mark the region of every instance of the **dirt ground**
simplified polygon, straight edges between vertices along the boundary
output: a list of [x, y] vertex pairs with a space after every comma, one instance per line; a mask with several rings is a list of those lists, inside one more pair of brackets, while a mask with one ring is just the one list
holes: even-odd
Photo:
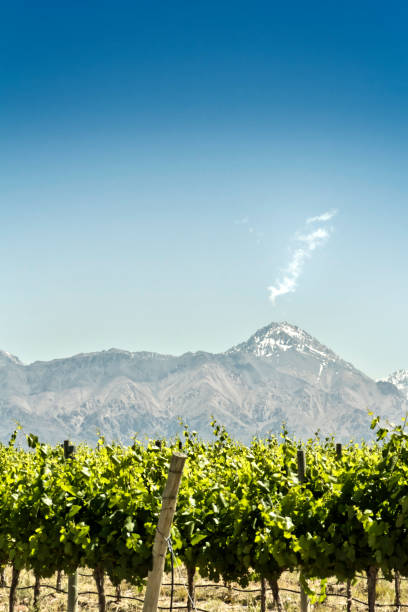
[[[212, 586], [198, 576], [196, 582], [196, 609], [208, 612], [233, 612], [243, 610], [250, 612], [261, 611], [260, 584], [254, 583], [244, 590], [234, 584], [226, 586], [221, 584]], [[105, 589], [109, 612], [133, 612], [142, 610], [143, 592], [139, 592], [136, 588], [124, 583], [120, 589], [120, 601], [116, 589], [106, 580]], [[41, 612], [61, 612], [66, 610], [66, 594], [56, 592], [53, 588], [56, 584], [56, 578], [41, 580], [39, 607]], [[79, 597], [77, 610], [98, 611], [98, 603], [95, 583], [89, 569], [79, 570], [78, 583]], [[285, 610], [292, 612], [300, 610], [298, 575], [287, 573], [282, 576], [279, 582], [281, 598]], [[328, 581], [326, 591], [328, 596], [325, 602], [313, 605], [312, 609], [320, 611], [337, 610], [346, 610], [346, 585]], [[33, 589], [28, 587], [34, 584], [34, 577], [27, 572], [23, 572], [20, 579], [16, 608], [17, 612], [33, 612]], [[185, 606], [187, 601], [186, 576], [182, 568], [175, 568], [173, 596], [173, 610]], [[377, 585], [377, 600], [383, 611], [396, 609], [394, 605], [395, 597], [394, 583], [379, 579]], [[353, 601], [352, 610], [366, 610], [367, 592], [365, 579], [359, 579], [352, 587], [352, 596], [361, 602]], [[171, 592], [170, 581], [171, 577], [167, 574], [164, 578], [159, 606], [169, 609]], [[0, 611], [7, 612], [9, 588], [0, 588]], [[403, 580], [401, 584], [401, 601], [408, 604], [408, 580]], [[266, 610], [274, 610], [272, 593], [268, 588], [266, 595]], [[63, 575], [61, 586], [63, 591], [67, 591], [67, 577]], [[10, 585], [11, 571], [6, 569], [6, 584]], [[310, 585], [315, 592], [319, 592], [319, 582]]]

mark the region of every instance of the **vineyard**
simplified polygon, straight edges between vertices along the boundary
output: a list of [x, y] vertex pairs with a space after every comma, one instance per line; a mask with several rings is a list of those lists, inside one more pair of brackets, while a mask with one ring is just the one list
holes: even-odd
[[186, 608], [195, 609], [195, 576], [216, 583], [237, 585], [244, 589], [252, 582], [259, 581], [270, 590], [276, 610], [284, 610], [279, 588], [282, 573], [299, 573], [302, 593], [312, 601], [323, 601], [326, 596], [326, 581], [333, 578], [347, 585], [348, 591], [357, 576], [367, 576], [368, 607], [375, 610], [376, 584], [379, 575], [391, 581], [408, 575], [408, 438], [403, 425], [385, 429], [374, 419], [372, 427], [377, 433], [377, 443], [337, 445], [333, 439], [316, 437], [303, 444], [290, 438], [286, 432], [245, 446], [231, 439], [223, 428], [214, 423], [214, 442], [204, 442], [186, 428], [182, 440], [137, 442], [128, 447], [106, 443], [102, 438], [95, 449], [82, 444], [69, 459], [61, 446], [51, 447], [41, 443], [35, 436], [27, 436], [29, 451], [16, 447], [14, 433], [8, 445], [0, 447], [0, 565], [11, 573], [9, 589], [9, 610], [15, 610], [16, 593], [22, 573], [30, 570], [38, 583], [61, 573], [72, 574], [80, 567], [93, 574], [101, 612], [106, 609], [104, 578], [115, 588], [126, 582], [142, 589], [151, 565], [152, 547], [165, 483], [172, 453], [181, 449], [187, 456], [170, 542], [172, 554], [167, 556], [167, 570], [175, 562], [184, 566], [190, 596]]

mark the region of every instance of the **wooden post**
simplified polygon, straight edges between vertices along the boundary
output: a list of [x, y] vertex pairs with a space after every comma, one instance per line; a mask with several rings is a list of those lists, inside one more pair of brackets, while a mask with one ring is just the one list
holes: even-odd
[[172, 456], [167, 480], [163, 494], [162, 501], [162, 506], [155, 535], [153, 546], [153, 566], [148, 575], [148, 579], [143, 608], [143, 612], [156, 612], [157, 610], [160, 591], [165, 562], [165, 558], [171, 526], [176, 507], [177, 497], [182, 474], [186, 458], [185, 454], [175, 453]]
[[186, 566], [187, 572], [187, 578], [188, 582], [187, 587], [187, 611], [190, 612], [195, 606], [195, 590], [194, 579], [196, 570], [195, 566]]
[[[304, 450], [298, 450], [297, 455], [298, 470], [298, 474], [299, 482], [302, 483], [305, 481], [305, 471], [306, 463], [305, 454]], [[301, 612], [309, 612], [309, 602], [305, 591], [302, 585], [300, 585], [300, 608]]]
[[77, 612], [78, 591], [77, 578], [77, 571], [73, 574], [68, 576], [68, 585], [67, 608], [67, 612]]
[[[346, 582], [346, 590], [347, 612], [351, 612], [352, 608], [352, 598], [351, 583], [351, 579], [347, 579]], [[342, 444], [340, 443], [336, 443], [336, 454], [337, 460], [341, 461], [342, 455]]]
[[[68, 576], [68, 584], [67, 607], [67, 612], [77, 612], [78, 590], [77, 579], [78, 577], [76, 571], [74, 574]], [[75, 447], [72, 445], [70, 445], [68, 440], [65, 440], [63, 445], [64, 451], [64, 457], [66, 460], [71, 457], [72, 457], [75, 451]]]
[[62, 580], [62, 571], [60, 570], [57, 571], [56, 584], [56, 589], [57, 591], [61, 590]]
[[395, 602], [396, 612], [400, 612], [401, 610], [401, 582], [400, 573], [397, 571], [395, 571], [394, 581], [395, 589]]
[[261, 612], [266, 612], [266, 581], [264, 577], [261, 577], [261, 602], [260, 600], [261, 606]]
[[368, 608], [369, 612], [375, 612], [376, 590], [376, 585], [378, 569], [374, 566], [370, 566], [367, 572], [367, 579], [368, 601]]
[[336, 446], [336, 453], [337, 459], [339, 459], [340, 460], [342, 456], [342, 445], [341, 443], [337, 443]]

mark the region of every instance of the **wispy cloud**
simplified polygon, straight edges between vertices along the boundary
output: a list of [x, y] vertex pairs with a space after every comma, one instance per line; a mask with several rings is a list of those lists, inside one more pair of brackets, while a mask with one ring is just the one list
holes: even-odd
[[[328, 240], [334, 228], [319, 227], [311, 231], [304, 233], [296, 232], [294, 239], [297, 246], [293, 251], [289, 264], [283, 271], [282, 277], [277, 279], [274, 285], [268, 287], [269, 297], [272, 303], [275, 304], [277, 298], [288, 293], [292, 293], [296, 290], [299, 278], [303, 271], [305, 263], [312, 255], [317, 248], [323, 246]], [[325, 223], [333, 218], [337, 211], [332, 210], [324, 213], [316, 217], [312, 217], [306, 220], [306, 225], [317, 222], [320, 223]]]
[[333, 209], [331, 210], [326, 212], [320, 215], [308, 218], [306, 221], [306, 224], [325, 222], [326, 222], [332, 219], [337, 213], [337, 209]]

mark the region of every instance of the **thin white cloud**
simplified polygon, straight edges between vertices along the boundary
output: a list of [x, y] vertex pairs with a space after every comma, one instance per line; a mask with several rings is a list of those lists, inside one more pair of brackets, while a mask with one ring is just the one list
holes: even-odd
[[314, 231], [306, 235], [302, 234], [297, 234], [296, 240], [302, 242], [306, 244], [306, 249], [311, 252], [315, 250], [319, 246], [323, 244], [328, 238], [330, 236], [330, 232], [326, 229], [322, 228], [319, 228]]
[[[277, 298], [288, 293], [292, 293], [296, 290], [299, 279], [303, 271], [305, 263], [316, 249], [324, 245], [328, 240], [334, 228], [319, 227], [314, 230], [306, 233], [296, 233], [294, 238], [297, 245], [292, 254], [291, 260], [287, 266], [283, 271], [282, 277], [277, 279], [274, 285], [268, 287], [269, 294], [269, 298], [274, 305]], [[306, 224], [318, 221], [323, 222], [329, 221], [338, 211], [330, 211], [318, 217], [307, 219]]]
[[337, 213], [337, 209], [333, 209], [331, 210], [326, 212], [320, 215], [308, 218], [306, 221], [306, 224], [315, 223], [326, 222], [332, 219]]

